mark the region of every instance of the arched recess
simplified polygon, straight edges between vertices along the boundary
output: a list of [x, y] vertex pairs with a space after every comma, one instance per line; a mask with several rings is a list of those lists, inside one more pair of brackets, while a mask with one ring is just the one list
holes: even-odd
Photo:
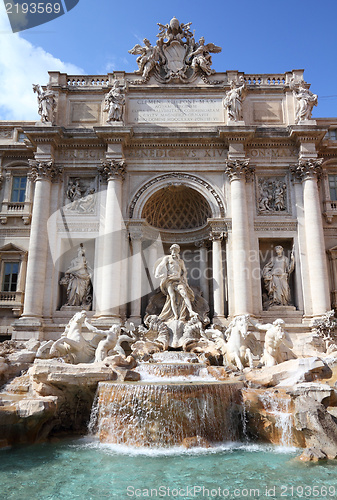
[[130, 219], [138, 219], [142, 218], [143, 210], [147, 201], [152, 197], [154, 193], [162, 189], [172, 186], [184, 186], [192, 189], [198, 192], [208, 203], [211, 211], [211, 218], [223, 218], [225, 215], [225, 204], [222, 196], [215, 187], [203, 179], [194, 175], [185, 173], [175, 173], [175, 172], [158, 176], [145, 183], [134, 195], [129, 206], [129, 215]]

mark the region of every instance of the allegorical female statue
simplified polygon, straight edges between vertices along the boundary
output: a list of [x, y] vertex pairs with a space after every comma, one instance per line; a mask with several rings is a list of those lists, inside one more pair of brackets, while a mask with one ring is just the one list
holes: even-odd
[[85, 256], [85, 250], [82, 243], [79, 245], [77, 257], [72, 260], [69, 267], [66, 271], [65, 276], [60, 280], [60, 284], [67, 287], [67, 299], [66, 306], [76, 306], [88, 309], [91, 307], [92, 299], [92, 283], [91, 281], [92, 273]]
[[285, 306], [290, 304], [291, 299], [289, 283], [289, 277], [294, 269], [294, 254], [292, 250], [290, 260], [284, 254], [283, 246], [279, 245], [275, 247], [276, 256], [271, 259], [264, 267], [262, 272], [264, 283], [268, 293], [269, 299], [269, 306], [276, 305], [283, 305]]

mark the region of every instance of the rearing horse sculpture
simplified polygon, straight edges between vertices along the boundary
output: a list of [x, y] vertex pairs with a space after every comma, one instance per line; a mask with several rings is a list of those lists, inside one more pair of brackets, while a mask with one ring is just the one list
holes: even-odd
[[228, 338], [227, 342], [220, 336], [213, 335], [217, 347], [225, 357], [227, 362], [236, 365], [239, 370], [243, 370], [244, 366], [254, 367], [252, 354], [250, 348], [247, 346], [245, 341], [249, 334], [248, 330], [249, 322], [249, 315], [242, 315], [234, 318], [225, 332], [225, 336]]

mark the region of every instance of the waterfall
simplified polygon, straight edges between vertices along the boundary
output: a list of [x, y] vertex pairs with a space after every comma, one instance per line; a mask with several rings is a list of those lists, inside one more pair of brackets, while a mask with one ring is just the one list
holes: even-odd
[[128, 382], [119, 383], [113, 382], [99, 382], [96, 399], [93, 407], [89, 429], [103, 442], [134, 446], [163, 447], [181, 445], [185, 439], [192, 438], [203, 439], [210, 443], [238, 440], [240, 434], [241, 416], [241, 400], [240, 391], [242, 387], [242, 383], [210, 382], [205, 383], [201, 382], [194, 382], [172, 383]]
[[293, 424], [291, 409], [290, 407], [291, 401], [290, 397], [283, 394], [277, 391], [266, 390], [265, 392], [259, 395], [259, 398], [262, 403], [267, 414], [272, 415], [275, 420], [275, 429], [277, 429], [279, 433], [279, 438], [281, 446], [292, 446], [293, 442], [292, 435], [292, 422]]

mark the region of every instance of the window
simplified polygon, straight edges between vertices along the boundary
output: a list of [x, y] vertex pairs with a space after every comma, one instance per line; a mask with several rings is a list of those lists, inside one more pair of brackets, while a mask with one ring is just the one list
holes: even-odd
[[23, 202], [25, 201], [25, 197], [27, 178], [26, 176], [14, 176], [13, 179], [12, 187], [11, 202]]
[[332, 201], [336, 201], [337, 199], [337, 175], [329, 175], [329, 181], [330, 199]]
[[2, 291], [7, 292], [15, 292], [17, 289], [18, 282], [19, 266], [19, 262], [5, 262], [4, 265], [4, 271], [2, 287]]
[[332, 141], [336, 141], [337, 139], [337, 129], [333, 129], [329, 130], [326, 134], [325, 139], [332, 140]]

